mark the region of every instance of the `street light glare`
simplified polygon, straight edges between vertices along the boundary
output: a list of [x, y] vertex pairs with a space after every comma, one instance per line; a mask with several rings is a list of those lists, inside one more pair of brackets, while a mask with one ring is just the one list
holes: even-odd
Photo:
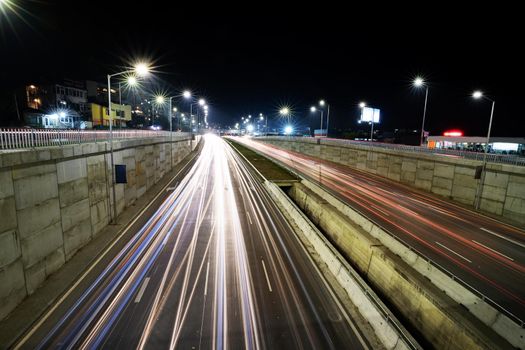
[[164, 96], [160, 95], [156, 97], [155, 100], [157, 104], [162, 104], [166, 101], [165, 100]]
[[190, 91], [189, 90], [185, 90], [185, 92], [184, 90], [182, 96], [187, 99], [191, 98], [192, 95]]
[[137, 75], [141, 76], [145, 76], [149, 74], [150, 69], [147, 64], [143, 63], [140, 63], [135, 66], [135, 71]]
[[414, 80], [414, 86], [419, 87], [423, 85], [424, 85], [424, 81], [423, 78], [419, 77], [416, 77]]
[[359, 105], [360, 108], [362, 108], [366, 107], [366, 103], [364, 102], [360, 102]]
[[325, 106], [325, 101], [324, 100], [320, 100], [319, 103], [320, 106]]
[[311, 112], [315, 112], [316, 111], [316, 107], [315, 106], [311, 106], [310, 109]]
[[293, 130], [292, 126], [288, 126], [290, 125], [286, 126], [284, 130], [287, 135], [292, 133], [293, 131]]
[[204, 106], [206, 103], [206, 101], [205, 100], [201, 98], [202, 99], [199, 99], [198, 103], [200, 106]]
[[474, 91], [472, 95], [472, 97], [476, 99], [481, 99], [479, 98], [483, 97], [483, 93], [481, 91], [477, 90], [478, 91]]
[[127, 78], [127, 84], [130, 86], [136, 86], [137, 84], [137, 78], [133, 76], [131, 76]]
[[282, 108], [279, 112], [281, 115], [285, 115], [285, 116], [289, 114], [290, 112], [289, 108], [287, 107]]

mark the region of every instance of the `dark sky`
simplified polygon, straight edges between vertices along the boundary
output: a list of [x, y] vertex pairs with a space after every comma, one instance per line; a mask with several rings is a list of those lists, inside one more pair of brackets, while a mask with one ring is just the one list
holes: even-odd
[[[353, 2], [337, 5], [321, 2], [286, 5], [282, 2], [208, 5], [204, 2], [193, 2], [191, 6], [181, 6], [182, 2], [82, 1], [51, 1], [11, 0], [28, 11], [22, 14], [26, 24], [8, 11], [0, 16], [0, 50], [1, 94], [8, 94], [15, 85], [45, 78], [66, 76], [81, 79], [103, 79], [108, 72], [117, 72], [126, 61], [135, 57], [151, 57], [157, 67], [156, 77], [163, 88], [190, 88], [207, 97], [211, 104], [210, 120], [227, 124], [239, 120], [242, 115], [264, 113], [273, 116], [281, 104], [291, 104], [297, 120], [315, 122], [307, 107], [324, 97], [331, 105], [331, 122], [334, 127], [355, 127], [359, 112], [356, 106], [360, 99], [382, 110], [382, 129], [420, 128], [424, 95], [411, 88], [411, 80], [417, 74], [425, 75], [430, 84], [430, 91], [427, 130], [437, 135], [450, 128], [464, 129], [467, 135], [486, 135], [491, 103], [471, 100], [469, 94], [478, 87], [496, 100], [493, 136], [525, 136], [522, 105], [524, 63], [522, 21], [519, 8], [490, 6], [475, 1], [462, 9], [457, 3], [431, 2], [386, 6], [375, 1], [368, 8]], [[6, 15], [10, 17], [11, 27], [6, 22]]]

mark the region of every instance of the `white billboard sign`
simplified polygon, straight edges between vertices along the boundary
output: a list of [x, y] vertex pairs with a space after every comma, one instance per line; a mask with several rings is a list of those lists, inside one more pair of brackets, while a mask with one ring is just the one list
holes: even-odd
[[380, 109], [373, 108], [367, 107], [363, 107], [362, 110], [361, 118], [360, 122], [370, 122], [379, 123], [380, 121]]

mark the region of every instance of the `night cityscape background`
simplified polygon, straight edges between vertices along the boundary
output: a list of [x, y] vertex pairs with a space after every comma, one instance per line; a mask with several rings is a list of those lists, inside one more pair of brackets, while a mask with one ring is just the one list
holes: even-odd
[[[478, 6], [451, 11], [447, 6], [434, 7], [421, 12], [412, 10], [409, 5], [395, 9], [395, 16], [357, 7], [352, 13], [340, 6], [306, 6], [300, 9], [287, 5], [254, 4], [252, 8], [206, 6], [202, 9], [182, 6], [173, 10], [156, 3], [138, 8], [117, 3], [89, 3], [20, 1], [20, 17], [2, 21], [2, 68], [1, 88], [3, 100], [14, 87], [33, 82], [66, 78], [82, 80], [104, 80], [105, 74], [116, 70], [130, 57], [144, 56], [153, 60], [157, 71], [156, 82], [162, 91], [191, 88], [208, 97], [213, 108], [212, 122], [231, 126], [242, 116], [261, 113], [276, 117], [279, 105], [292, 105], [296, 120], [315, 128], [315, 118], [307, 108], [322, 97], [331, 104], [331, 122], [335, 130], [358, 129], [359, 102], [363, 101], [383, 111], [379, 130], [420, 129], [424, 92], [412, 88], [412, 79], [417, 75], [424, 76], [430, 88], [426, 126], [433, 136], [449, 129], [462, 129], [467, 136], [485, 136], [491, 106], [469, 98], [473, 89], [480, 89], [497, 101], [493, 129], [494, 136], [520, 136], [523, 120], [520, 116], [520, 92], [515, 87], [524, 57], [519, 45], [520, 37], [519, 22], [510, 11], [498, 20], [499, 11]], [[2, 103], [2, 124], [14, 116], [12, 103]]]
[[523, 17], [519, 4], [468, 2], [361, 3], [355, 2], [215, 2], [0, 0], [0, 349], [295, 349], [418, 350], [525, 349], [525, 139], [521, 81], [524, 76]]

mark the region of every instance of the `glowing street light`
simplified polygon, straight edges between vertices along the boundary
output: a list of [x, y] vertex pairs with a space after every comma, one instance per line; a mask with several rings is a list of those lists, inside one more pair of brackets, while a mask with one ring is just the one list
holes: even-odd
[[429, 89], [428, 84], [426, 84], [426, 83], [422, 77], [416, 77], [413, 82], [413, 85], [417, 88], [425, 87], [425, 98], [423, 114], [421, 131], [420, 142], [420, 146], [423, 146], [424, 142], [424, 130], [426, 113]]
[[481, 201], [483, 190], [486, 174], [486, 166], [487, 160], [486, 160], [489, 148], [490, 137], [492, 124], [495, 105], [495, 100], [489, 98], [483, 94], [480, 90], [477, 90], [472, 93], [472, 97], [479, 100], [483, 98], [493, 103], [492, 104], [489, 122], [487, 136], [485, 144], [485, 149], [483, 158], [483, 162], [480, 182], [478, 184], [475, 201], [475, 208], [479, 210]]
[[247, 131], [249, 132], [253, 132], [254, 128], [255, 127], [251, 124], [250, 123], [247, 127]]
[[190, 99], [192, 95], [190, 91], [189, 90], [185, 90], [184, 92], [183, 90], [182, 96], [186, 99]]
[[127, 84], [130, 86], [136, 86], [138, 83], [137, 78], [134, 76], [129, 76], [127, 79]]
[[287, 136], [288, 135], [292, 133], [293, 131], [293, 130], [292, 126], [288, 125], [284, 128], [284, 131]]
[[206, 103], [206, 101], [202, 98], [200, 99], [199, 99], [198, 103], [200, 106], [204, 106]]
[[160, 105], [164, 104], [165, 102], [165, 97], [163, 95], [159, 95], [155, 97], [155, 102]]
[[483, 97], [483, 93], [481, 91], [477, 90], [473, 92], [472, 97], [476, 99], [479, 99]]
[[359, 105], [360, 108], [362, 109], [366, 107], [366, 103], [364, 102], [360, 102]]
[[291, 113], [289, 107], [284, 107], [282, 108], [281, 108], [279, 112], [280, 114], [281, 115], [287, 117], [288, 123], [290, 123], [290, 115]]
[[[321, 136], [323, 133], [323, 123], [324, 117], [323, 119], [324, 110], [322, 109], [316, 110], [318, 109], [314, 106], [311, 106], [310, 109], [311, 112], [314, 113], [317, 111], [321, 112], [320, 113], [320, 124]], [[322, 101], [323, 102], [322, 106], [323, 104], [324, 106], [324, 102], [322, 99], [320, 102], [320, 106]]]
[[138, 63], [135, 67], [135, 73], [139, 76], [143, 77], [149, 74], [150, 70], [149, 66], [145, 63]]

